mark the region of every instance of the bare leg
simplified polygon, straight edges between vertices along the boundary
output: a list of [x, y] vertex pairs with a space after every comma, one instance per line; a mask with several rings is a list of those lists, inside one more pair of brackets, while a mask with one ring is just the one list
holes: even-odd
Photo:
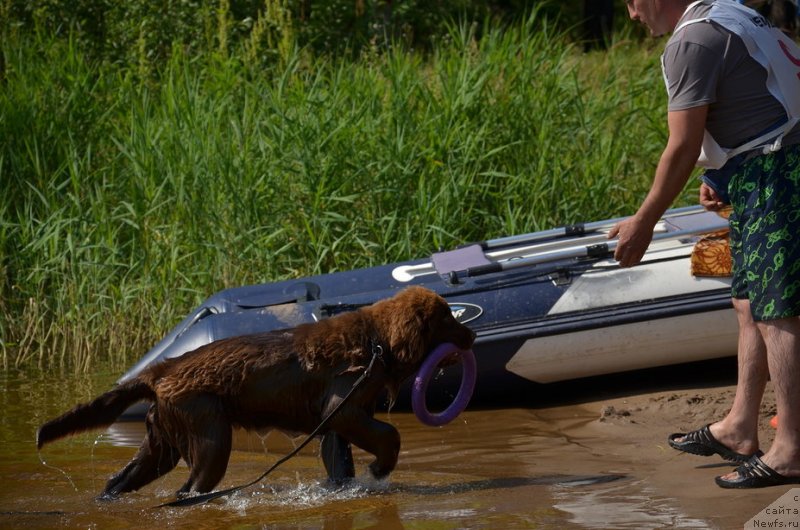
[[[738, 378], [734, 401], [728, 414], [720, 421], [710, 426], [711, 433], [718, 441], [728, 448], [740, 454], [749, 455], [759, 449], [758, 428], [758, 415], [769, 372], [768, 368], [766, 348], [763, 338], [751, 314], [749, 301], [745, 299], [732, 299], [739, 325], [738, 344]], [[684, 438], [677, 438], [678, 443]]]
[[774, 441], [770, 449], [761, 459], [780, 474], [787, 476], [800, 476], [800, 316], [772, 321], [760, 322], [759, 326], [765, 338], [769, 353], [769, 367], [774, 389], [779, 420]]
[[760, 330], [752, 318], [749, 300], [734, 299], [733, 304], [737, 315], [739, 326], [738, 351], [738, 375], [736, 393], [731, 409], [724, 419], [710, 426], [713, 435], [720, 443], [740, 454], [752, 454], [759, 448], [758, 429], [758, 415], [769, 373], [766, 346]]
[[[775, 394], [778, 414], [780, 419], [773, 444], [769, 451], [761, 457], [762, 461], [781, 475], [792, 477], [800, 476], [800, 384], [800, 316], [777, 320], [760, 322], [758, 326], [765, 340], [768, 352], [769, 368]], [[721, 477], [725, 480], [735, 480], [738, 474], [734, 472]]]

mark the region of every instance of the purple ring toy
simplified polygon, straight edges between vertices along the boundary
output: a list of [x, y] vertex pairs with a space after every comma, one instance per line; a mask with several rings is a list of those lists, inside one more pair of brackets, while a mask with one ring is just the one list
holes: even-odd
[[[462, 350], [451, 343], [443, 343], [436, 347], [425, 360], [421, 366], [414, 381], [412, 391], [412, 409], [419, 420], [424, 424], [431, 426], [441, 426], [455, 419], [466, 407], [471, 398], [475, 385], [477, 374], [476, 360], [472, 350]], [[461, 358], [462, 370], [462, 379], [460, 388], [454, 400], [449, 406], [439, 413], [431, 413], [428, 409], [426, 403], [426, 393], [428, 385], [440, 362], [453, 353], [459, 354]]]

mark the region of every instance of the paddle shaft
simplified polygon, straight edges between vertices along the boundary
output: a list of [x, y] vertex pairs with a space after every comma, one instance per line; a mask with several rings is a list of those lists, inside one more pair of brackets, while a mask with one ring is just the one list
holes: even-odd
[[[565, 259], [576, 258], [601, 259], [611, 255], [619, 244], [618, 239], [602, 243], [586, 246], [579, 246], [546, 252], [531, 257], [491, 263], [470, 268], [463, 271], [468, 277], [472, 277], [515, 269], [525, 267], [529, 267], [544, 263]], [[728, 227], [727, 220], [722, 219], [718, 225], [706, 226], [699, 229], [689, 229], [653, 235], [653, 241], [660, 241], [678, 239], [721, 230]]]
[[[603, 229], [610, 228], [619, 222], [629, 218], [628, 216], [594, 222], [575, 224], [537, 232], [488, 240], [478, 243], [485, 251], [506, 246], [517, 245], [543, 241], [563, 237], [580, 237]], [[705, 210], [702, 206], [690, 206], [668, 210], [661, 218], [663, 219], [698, 213]]]
[[[583, 230], [561, 228], [491, 240], [475, 244], [480, 245], [482, 249], [493, 248], [498, 249], [487, 253], [486, 257], [495, 262], [507, 259], [520, 260], [522, 255], [534, 253], [550, 255], [550, 251], [556, 251], [564, 249], [573, 250], [577, 245], [593, 243], [599, 243], [607, 241], [606, 233], [599, 231], [605, 228], [610, 228], [618, 222], [628, 217], [619, 218], [583, 224]], [[395, 280], [405, 283], [419, 277], [438, 273], [432, 261], [412, 265], [401, 265], [392, 270], [392, 275]], [[705, 210], [699, 205], [669, 210], [662, 216], [662, 220], [670, 218], [700, 213]], [[476, 267], [479, 271], [484, 267], [490, 272], [505, 270], [494, 263]], [[574, 236], [567, 238], [563, 237], [570, 231]], [[708, 231], [717, 230], [711, 227]]]

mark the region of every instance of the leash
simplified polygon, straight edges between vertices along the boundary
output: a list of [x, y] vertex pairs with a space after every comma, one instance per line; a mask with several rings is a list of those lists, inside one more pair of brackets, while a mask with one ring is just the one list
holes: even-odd
[[248, 483], [223, 490], [189, 497], [157, 505], [156, 508], [167, 507], [183, 507], [203, 504], [211, 500], [225, 496], [249, 487], [261, 481], [275, 469], [294, 456], [316, 437], [332, 418], [348, 400], [359, 386], [369, 377], [376, 359], [383, 361], [383, 348], [378, 343], [373, 343], [371, 360], [365, 370], [345, 396], [336, 406], [304, 440], [298, 447], [275, 463], [259, 477]]

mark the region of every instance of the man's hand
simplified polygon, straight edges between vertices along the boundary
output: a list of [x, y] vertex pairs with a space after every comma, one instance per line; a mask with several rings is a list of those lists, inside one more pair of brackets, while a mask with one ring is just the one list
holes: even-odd
[[718, 211], [724, 208], [725, 204], [711, 187], [704, 183], [702, 183], [699, 190], [699, 202], [706, 210], [713, 211]]
[[618, 244], [615, 250], [614, 257], [619, 263], [621, 267], [630, 267], [639, 263], [643, 257], [648, 248], [653, 236], [654, 224], [634, 216], [616, 224], [608, 233], [608, 239], [618, 237]]

